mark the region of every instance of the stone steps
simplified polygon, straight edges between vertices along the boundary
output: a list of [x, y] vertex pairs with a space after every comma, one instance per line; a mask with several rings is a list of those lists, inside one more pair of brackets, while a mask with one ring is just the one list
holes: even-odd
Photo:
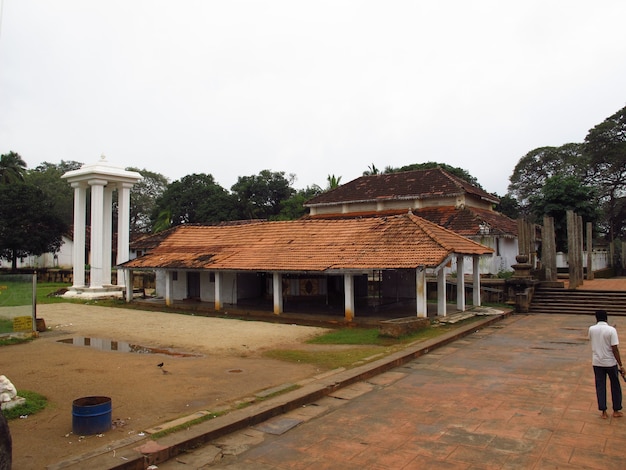
[[606, 310], [609, 315], [621, 315], [626, 316], [626, 292], [622, 291], [612, 291], [572, 290], [561, 288], [540, 288], [535, 290], [530, 306], [529, 313], [576, 314], [586, 314], [593, 315], [597, 309], [601, 309]]

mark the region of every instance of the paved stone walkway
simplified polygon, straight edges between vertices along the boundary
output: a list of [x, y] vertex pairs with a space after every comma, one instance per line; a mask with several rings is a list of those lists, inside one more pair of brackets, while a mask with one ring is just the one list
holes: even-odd
[[[584, 280], [582, 285], [578, 288], [584, 290], [597, 290], [620, 291], [626, 291], [626, 277], [616, 277], [605, 279], [601, 278], [590, 280]], [[567, 286], [567, 280], [564, 280], [566, 288]]]
[[[331, 395], [297, 410], [216, 440], [212, 444], [158, 465], [161, 470], [202, 468], [245, 469], [374, 469], [626, 469], [626, 418], [601, 419], [596, 405], [587, 329], [595, 320], [591, 316], [551, 315], [515, 315], [390, 371], [339, 390]], [[626, 331], [626, 320], [608, 318], [621, 331]]]

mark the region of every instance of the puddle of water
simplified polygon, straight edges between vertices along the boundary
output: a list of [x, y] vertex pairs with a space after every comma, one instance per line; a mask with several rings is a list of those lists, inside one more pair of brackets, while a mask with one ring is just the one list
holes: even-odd
[[149, 354], [161, 354], [178, 357], [201, 357], [203, 355], [175, 351], [165, 348], [155, 348], [143, 346], [126, 342], [116, 341], [103, 338], [81, 337], [74, 337], [68, 339], [58, 340], [58, 342], [78, 346], [89, 347], [103, 351], [113, 351], [130, 353]]

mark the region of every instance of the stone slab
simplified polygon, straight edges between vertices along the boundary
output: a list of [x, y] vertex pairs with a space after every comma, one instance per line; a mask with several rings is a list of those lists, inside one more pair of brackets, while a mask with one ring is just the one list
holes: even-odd
[[277, 417], [264, 422], [253, 428], [264, 432], [268, 434], [279, 435], [283, 434], [303, 422], [299, 419], [288, 418], [282, 417]]

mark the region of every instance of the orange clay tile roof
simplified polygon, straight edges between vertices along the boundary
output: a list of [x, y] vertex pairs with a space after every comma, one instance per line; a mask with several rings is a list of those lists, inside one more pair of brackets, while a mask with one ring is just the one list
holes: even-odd
[[413, 210], [415, 214], [461, 235], [469, 237], [480, 235], [480, 225], [486, 225], [489, 229], [489, 234], [504, 237], [517, 237], [517, 221], [516, 221], [498, 212], [485, 209], [466, 206], [464, 209], [457, 209], [453, 207], [440, 207], [424, 208], [417, 210]]
[[466, 194], [495, 203], [499, 203], [499, 198], [486, 192], [451, 174], [440, 168], [393, 173], [389, 173], [360, 177], [329, 191], [314, 197], [305, 203], [305, 207], [332, 205], [350, 202], [361, 202], [372, 201], [437, 198], [454, 196]]
[[322, 272], [336, 270], [396, 269], [439, 266], [452, 253], [467, 255], [480, 255], [492, 253], [491, 249], [409, 213], [395, 216], [337, 220], [305, 219], [290, 221], [266, 222], [235, 226], [213, 226], [181, 225], [172, 230], [152, 252], [123, 264], [123, 268], [152, 269], [156, 268], [258, 271], [305, 271]]
[[[415, 215], [466, 237], [480, 236], [480, 225], [488, 225], [490, 234], [503, 237], [517, 237], [517, 222], [503, 214], [490, 210], [472, 207], [458, 208], [450, 206], [439, 206], [412, 210]], [[340, 219], [374, 217], [381, 217], [407, 213], [405, 209], [392, 210], [344, 213], [319, 214], [314, 216], [307, 215], [303, 218], [311, 219]]]
[[[178, 227], [172, 227], [154, 234], [143, 234], [130, 241], [129, 248], [136, 250], [140, 250], [149, 251], [155, 248], [174, 231]], [[232, 226], [253, 223], [265, 222], [267, 219], [254, 219], [250, 220], [223, 221], [212, 225], [222, 226], [223, 225], [230, 225]]]

